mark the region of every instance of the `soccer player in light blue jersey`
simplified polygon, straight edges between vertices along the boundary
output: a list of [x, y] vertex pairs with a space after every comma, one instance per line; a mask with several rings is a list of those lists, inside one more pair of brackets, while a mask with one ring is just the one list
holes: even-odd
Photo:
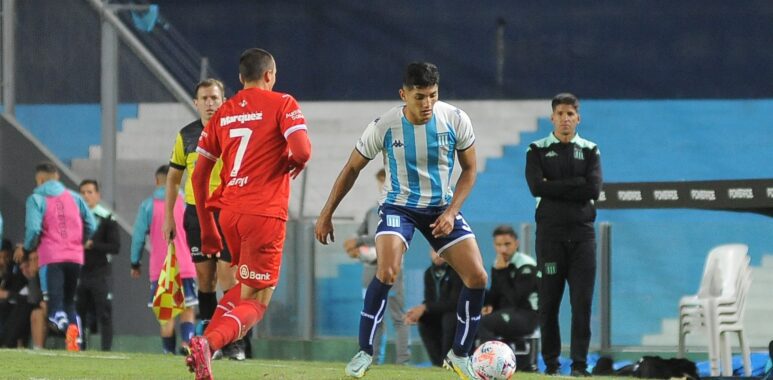
[[[362, 378], [372, 363], [374, 332], [383, 319], [389, 291], [401, 269], [403, 257], [417, 228], [432, 246], [462, 278], [464, 285], [457, 305], [457, 326], [453, 345], [447, 356], [447, 362], [461, 379], [478, 379], [472, 370], [469, 356], [480, 319], [487, 276], [473, 232], [460, 213], [461, 206], [471, 191], [476, 177], [475, 139], [470, 119], [462, 110], [438, 100], [439, 73], [436, 65], [426, 62], [408, 64], [399, 94], [405, 104], [392, 108], [369, 124], [337, 179], [316, 223], [315, 236], [323, 245], [334, 241], [332, 217], [337, 206], [351, 188], [362, 169], [381, 153], [387, 176], [380, 202], [380, 221], [376, 233], [377, 273], [367, 290], [360, 320], [359, 337], [360, 349], [346, 367], [346, 375]], [[453, 193], [450, 184], [451, 175], [457, 159], [462, 170]]]

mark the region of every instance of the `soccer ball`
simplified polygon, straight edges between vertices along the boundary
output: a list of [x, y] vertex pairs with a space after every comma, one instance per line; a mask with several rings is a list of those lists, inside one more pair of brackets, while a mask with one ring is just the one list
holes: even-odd
[[500, 341], [489, 341], [480, 345], [473, 354], [472, 361], [473, 370], [482, 380], [501, 380], [510, 379], [513, 375], [516, 369], [516, 360], [515, 355], [510, 347], [506, 344]]

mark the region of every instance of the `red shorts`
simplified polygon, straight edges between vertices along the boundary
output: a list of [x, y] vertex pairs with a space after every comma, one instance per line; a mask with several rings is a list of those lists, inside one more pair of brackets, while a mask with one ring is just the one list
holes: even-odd
[[270, 287], [275, 287], [279, 279], [283, 247], [286, 231], [286, 221], [277, 218], [237, 213], [223, 209], [220, 213], [220, 223], [225, 240], [231, 252], [232, 259], [231, 264], [237, 266], [237, 278], [241, 283], [256, 289], [264, 289]]

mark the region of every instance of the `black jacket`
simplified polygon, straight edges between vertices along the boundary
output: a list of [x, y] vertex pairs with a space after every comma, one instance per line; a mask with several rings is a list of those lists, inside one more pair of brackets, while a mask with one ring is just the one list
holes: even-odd
[[120, 249], [120, 239], [119, 226], [111, 215], [104, 217], [94, 214], [98, 221], [98, 226], [91, 239], [93, 242], [93, 248], [85, 250], [85, 260], [82, 272], [91, 272], [101, 270], [109, 270], [108, 254], [117, 254]]
[[551, 133], [548, 137], [534, 142], [528, 147], [525, 173], [530, 192], [539, 199], [535, 217], [537, 224], [537, 238], [558, 241], [586, 241], [595, 239], [594, 223], [596, 216], [596, 210], [594, 202], [599, 196], [602, 184], [602, 176], [599, 150], [595, 144], [576, 135], [570, 143], [562, 143]]
[[455, 312], [458, 300], [463, 284], [461, 279], [455, 271], [447, 264], [439, 266], [431, 266], [425, 271], [424, 278], [424, 302], [426, 309], [424, 316], [435, 318], [439, 317], [448, 312]]
[[492, 306], [496, 310], [511, 307], [519, 309], [537, 311], [537, 284], [538, 286], [536, 262], [530, 257], [522, 253], [516, 253], [513, 262], [510, 262], [507, 267], [500, 269], [491, 268], [491, 286], [486, 293], [484, 304]]

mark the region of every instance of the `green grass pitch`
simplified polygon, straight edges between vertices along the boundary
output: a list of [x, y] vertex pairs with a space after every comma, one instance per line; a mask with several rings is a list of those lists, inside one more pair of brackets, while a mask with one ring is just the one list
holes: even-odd
[[[0, 353], [0, 379], [136, 379], [145, 380], [178, 379], [193, 379], [193, 375], [188, 372], [182, 356], [151, 354], [89, 351], [77, 353], [54, 350], [14, 350], [2, 349]], [[261, 360], [248, 360], [241, 362], [220, 360], [213, 362], [213, 373], [216, 380], [231, 379], [237, 380], [258, 379], [264, 380], [283, 379], [349, 379], [344, 374], [344, 362], [320, 362]], [[438, 368], [421, 368], [391, 365], [372, 366], [365, 376], [366, 380], [409, 379], [457, 379], [454, 373]], [[548, 379], [555, 378], [536, 374], [516, 373], [513, 379]]]

